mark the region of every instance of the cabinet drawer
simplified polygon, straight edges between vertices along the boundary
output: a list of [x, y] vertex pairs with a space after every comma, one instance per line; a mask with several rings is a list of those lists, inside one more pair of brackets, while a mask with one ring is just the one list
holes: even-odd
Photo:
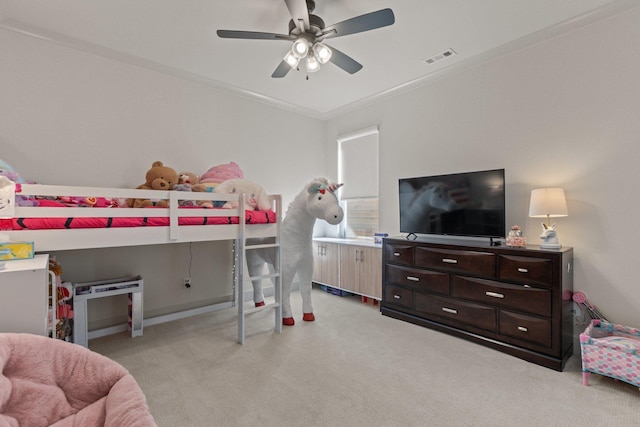
[[421, 270], [411, 268], [395, 266], [386, 264], [386, 281], [397, 284], [403, 285], [447, 295], [449, 294], [449, 274], [440, 272]]
[[383, 301], [388, 304], [393, 305], [400, 306], [405, 308], [412, 309], [413, 305], [413, 293], [411, 290], [391, 285], [385, 285], [384, 290]]
[[547, 319], [541, 319], [533, 317], [501, 310], [499, 317], [500, 324], [499, 329], [500, 334], [521, 340], [549, 347], [551, 347], [552, 341], [551, 336], [552, 334], [551, 321]]
[[551, 317], [551, 291], [547, 289], [542, 289], [504, 283], [489, 280], [458, 276], [453, 276], [451, 282], [451, 295], [458, 298], [462, 298], [471, 300], [485, 304], [514, 309], [542, 316]]
[[459, 323], [467, 324], [482, 329], [490, 331], [496, 331], [496, 312], [495, 308], [477, 304], [455, 300], [450, 298], [440, 297], [434, 295], [419, 293], [416, 292], [414, 296], [415, 300], [415, 309], [432, 317], [435, 316], [441, 319], [447, 319]]
[[552, 263], [551, 259], [545, 258], [523, 257], [518, 256], [500, 255], [498, 258], [498, 277], [502, 279], [513, 280], [525, 283], [538, 284], [548, 286], [552, 286]]
[[474, 251], [452, 250], [418, 247], [415, 248], [415, 266], [428, 267], [464, 272], [491, 277], [495, 277], [495, 254], [486, 252]]
[[396, 264], [409, 265], [413, 265], [414, 261], [414, 246], [410, 245], [393, 245], [389, 244], [385, 246], [385, 258], [387, 262], [391, 262]]

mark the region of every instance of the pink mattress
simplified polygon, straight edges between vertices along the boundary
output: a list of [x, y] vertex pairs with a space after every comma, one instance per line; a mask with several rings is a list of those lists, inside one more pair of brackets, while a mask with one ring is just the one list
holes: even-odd
[[[58, 229], [101, 228], [140, 227], [170, 226], [170, 217], [66, 217], [62, 216], [47, 218], [22, 218], [0, 219], [0, 230], [35, 230]], [[195, 225], [193, 226], [212, 225], [238, 224], [239, 220], [238, 216], [221, 217], [183, 216], [178, 219], [179, 226]], [[274, 211], [252, 211], [246, 210], [246, 224], [267, 224], [276, 222], [276, 215]], [[194, 209], [186, 206], [179, 209]], [[156, 208], [150, 207], [150, 209], [166, 209], [164, 208]]]

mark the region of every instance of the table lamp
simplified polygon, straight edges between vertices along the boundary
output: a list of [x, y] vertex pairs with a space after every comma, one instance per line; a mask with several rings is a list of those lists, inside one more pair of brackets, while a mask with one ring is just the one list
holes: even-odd
[[547, 223], [542, 223], [543, 231], [540, 237], [543, 241], [540, 246], [543, 248], [558, 249], [562, 247], [557, 238], [556, 225], [550, 223], [550, 217], [563, 217], [568, 216], [568, 212], [566, 202], [564, 190], [561, 188], [543, 188], [532, 190], [531, 194], [529, 214], [530, 217], [536, 217], [547, 218]]

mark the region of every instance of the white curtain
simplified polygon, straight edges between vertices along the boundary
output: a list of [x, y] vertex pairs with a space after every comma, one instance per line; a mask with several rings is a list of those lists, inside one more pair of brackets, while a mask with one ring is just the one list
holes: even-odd
[[339, 181], [345, 184], [339, 195], [343, 200], [361, 198], [378, 197], [378, 168], [379, 164], [378, 149], [379, 132], [377, 126], [339, 136], [337, 141], [339, 145]]

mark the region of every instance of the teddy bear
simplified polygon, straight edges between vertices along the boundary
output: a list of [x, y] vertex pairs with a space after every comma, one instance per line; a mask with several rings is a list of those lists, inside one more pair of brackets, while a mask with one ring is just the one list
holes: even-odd
[[178, 172], [178, 184], [189, 184], [192, 191], [197, 192], [206, 192], [207, 188], [205, 185], [201, 184], [200, 177], [196, 174], [188, 171]]
[[[201, 183], [198, 175], [187, 171], [179, 172], [178, 185], [174, 186], [174, 190], [181, 191], [208, 192], [207, 186]], [[213, 207], [213, 202], [206, 200], [199, 200], [195, 201], [188, 200], [179, 203], [182, 205], [206, 207], [209, 208]]]
[[[174, 186], [178, 183], [178, 174], [173, 168], [166, 166], [160, 161], [155, 161], [146, 173], [146, 182], [135, 188], [137, 189], [152, 190], [173, 190]], [[137, 208], [151, 206], [168, 207], [168, 200], [157, 200], [134, 198], [127, 199], [127, 205], [130, 207]]]
[[[259, 184], [253, 181], [243, 178], [226, 180], [215, 187], [214, 193], [231, 194], [245, 193], [245, 210], [261, 210], [263, 211], [271, 209], [271, 204], [264, 188]], [[225, 208], [236, 208], [239, 206], [238, 202], [226, 202], [222, 207]]]

